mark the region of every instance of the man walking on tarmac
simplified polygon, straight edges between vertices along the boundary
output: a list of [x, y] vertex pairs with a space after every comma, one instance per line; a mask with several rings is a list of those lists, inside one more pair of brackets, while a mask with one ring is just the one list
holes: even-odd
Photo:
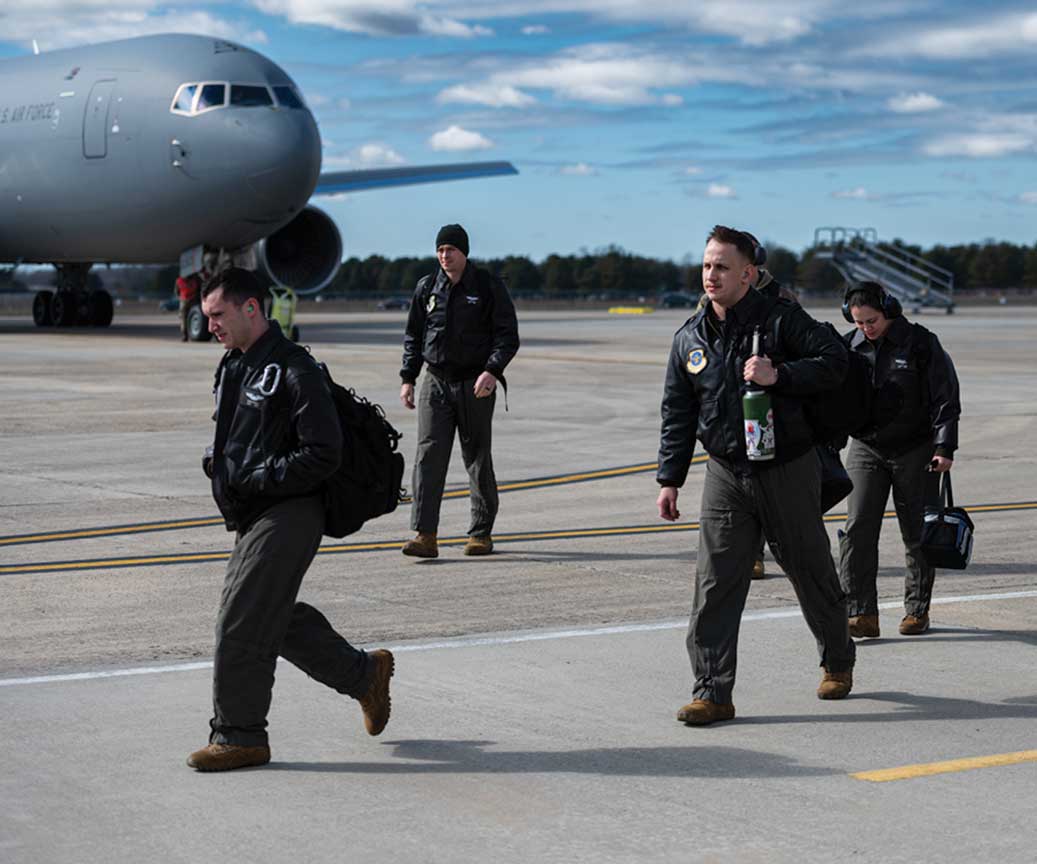
[[[692, 726], [732, 719], [738, 631], [762, 530], [793, 585], [805, 618], [816, 639], [824, 674], [816, 694], [823, 699], [842, 699], [850, 693], [856, 649], [848, 633], [845, 599], [839, 584], [821, 514], [821, 466], [804, 413], [804, 397], [839, 386], [847, 370], [847, 350], [837, 336], [788, 300], [766, 298], [752, 288], [754, 248], [745, 233], [717, 225], [709, 236], [703, 259], [703, 287], [711, 302], [691, 318], [674, 336], [665, 382], [657, 480], [662, 487], [656, 503], [660, 517], [672, 522], [681, 517], [676, 504], [698, 437], [709, 454], [702, 497], [695, 594], [686, 645], [695, 675], [693, 701], [678, 710], [678, 720]], [[775, 457], [769, 462], [748, 461], [741, 395], [746, 381], [766, 389], [773, 407]], [[750, 356], [754, 329], [764, 335], [761, 356]]]
[[227, 349], [216, 373], [215, 440], [203, 463], [228, 530], [238, 533], [227, 569], [217, 618], [210, 744], [189, 756], [188, 765], [200, 771], [220, 771], [265, 764], [271, 760], [266, 728], [276, 661], [279, 654], [324, 685], [359, 700], [367, 733], [378, 736], [388, 722], [390, 711], [389, 683], [394, 670], [394, 656], [384, 648], [368, 653], [352, 647], [316, 608], [295, 600], [301, 581], [319, 546], [324, 528], [323, 482], [335, 471], [341, 458], [342, 438], [337, 413], [323, 372], [307, 352], [284, 337], [278, 324], [265, 319], [262, 300], [267, 294], [251, 271], [230, 267], [203, 289], [202, 303], [211, 331]]
[[415, 409], [414, 387], [423, 364], [428, 366], [418, 403], [418, 444], [413, 473], [413, 497], [411, 527], [418, 535], [402, 547], [403, 555], [427, 558], [438, 557], [437, 534], [441, 502], [455, 431], [459, 433], [462, 455], [470, 479], [471, 519], [464, 555], [486, 555], [492, 553], [492, 530], [498, 509], [498, 496], [491, 451], [492, 420], [498, 381], [507, 390], [503, 372], [520, 347], [514, 305], [502, 281], [468, 262], [469, 238], [461, 224], [443, 225], [436, 238], [436, 251], [440, 270], [418, 281], [409, 312], [404, 343], [400, 398], [406, 408]]
[[[798, 304], [797, 295], [775, 278], [765, 267], [767, 256], [766, 248], [749, 232], [742, 231], [753, 246], [753, 262], [754, 275], [750, 284], [758, 293], [771, 298], [782, 297]], [[758, 553], [752, 569], [752, 579], [762, 579], [766, 577], [764, 558], [764, 539], [761, 535]], [[704, 292], [700, 297], [695, 311], [699, 311], [712, 302], [708, 294]]]

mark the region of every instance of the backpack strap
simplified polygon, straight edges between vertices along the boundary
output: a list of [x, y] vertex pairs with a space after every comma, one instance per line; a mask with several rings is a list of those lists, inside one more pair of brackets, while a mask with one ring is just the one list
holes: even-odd
[[927, 370], [930, 364], [932, 356], [932, 332], [919, 323], [912, 322], [912, 348], [916, 353], [919, 359], [919, 366], [921, 370]]
[[417, 287], [418, 289], [418, 297], [420, 301], [422, 310], [427, 307], [428, 299], [431, 289], [435, 282], [437, 273], [429, 273], [419, 279]]
[[[766, 302], [760, 314], [758, 325], [761, 330], [761, 334], [766, 332], [767, 325], [775, 309], [779, 304], [780, 296], [776, 294], [760, 294], [765, 298]], [[779, 346], [780, 330], [780, 316], [774, 316], [772, 323], [771, 340], [772, 351]]]

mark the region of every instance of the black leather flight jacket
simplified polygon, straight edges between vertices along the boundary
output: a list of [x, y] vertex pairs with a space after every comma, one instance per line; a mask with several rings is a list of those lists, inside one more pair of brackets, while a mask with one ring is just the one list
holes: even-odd
[[405, 333], [401, 381], [414, 384], [425, 362], [435, 374], [448, 380], [463, 380], [476, 377], [486, 370], [503, 382], [503, 371], [519, 349], [518, 325], [513, 303], [502, 281], [469, 263], [457, 285], [453, 286], [443, 269], [418, 281], [410, 308]]
[[320, 493], [324, 481], [337, 469], [341, 458], [342, 438], [338, 416], [323, 372], [307, 351], [284, 337], [277, 322], [271, 321], [269, 330], [244, 354], [237, 350], [227, 352], [218, 367], [214, 391], [216, 400], [216, 428], [211, 465], [212, 493], [229, 530], [244, 531], [259, 514], [283, 499]]
[[899, 316], [892, 321], [882, 340], [876, 344], [870, 343], [859, 330], [850, 339], [850, 349], [867, 357], [873, 368], [873, 383], [876, 389], [876, 415], [883, 417], [883, 424], [854, 436], [886, 456], [897, 457], [931, 440], [937, 454], [951, 459], [958, 445], [958, 422], [961, 411], [958, 380], [953, 364], [934, 333]]
[[[742, 300], [727, 311], [726, 320], [721, 323], [709, 304], [687, 321], [674, 337], [666, 374], [661, 410], [662, 420], [657, 479], [661, 485], [680, 487], [684, 483], [698, 437], [710, 457], [724, 462], [738, 473], [746, 474], [794, 459], [814, 446], [812, 430], [804, 414], [804, 398], [841, 386], [848, 364], [847, 348], [835, 331], [821, 324], [790, 300], [766, 298], [751, 288]], [[771, 359], [778, 373], [777, 383], [766, 389], [770, 396], [775, 420], [775, 460], [750, 464], [746, 456], [742, 405], [744, 364], [751, 354], [753, 329], [759, 324], [761, 335], [761, 352]]]

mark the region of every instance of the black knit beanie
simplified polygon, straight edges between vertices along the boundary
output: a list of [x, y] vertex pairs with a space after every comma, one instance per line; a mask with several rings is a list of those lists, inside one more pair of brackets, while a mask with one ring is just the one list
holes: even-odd
[[444, 244], [453, 246], [459, 250], [467, 257], [469, 253], [469, 238], [464, 228], [459, 224], [449, 224], [442, 227], [437, 234], [435, 248], [437, 249]]

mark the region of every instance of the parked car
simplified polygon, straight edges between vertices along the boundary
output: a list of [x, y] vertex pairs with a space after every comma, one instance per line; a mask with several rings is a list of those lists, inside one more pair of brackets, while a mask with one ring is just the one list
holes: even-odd
[[390, 297], [378, 302], [376, 308], [383, 311], [388, 310], [408, 310], [410, 305], [410, 298], [404, 297]]
[[698, 296], [682, 292], [668, 292], [661, 295], [658, 305], [662, 308], [694, 308], [698, 302]]

